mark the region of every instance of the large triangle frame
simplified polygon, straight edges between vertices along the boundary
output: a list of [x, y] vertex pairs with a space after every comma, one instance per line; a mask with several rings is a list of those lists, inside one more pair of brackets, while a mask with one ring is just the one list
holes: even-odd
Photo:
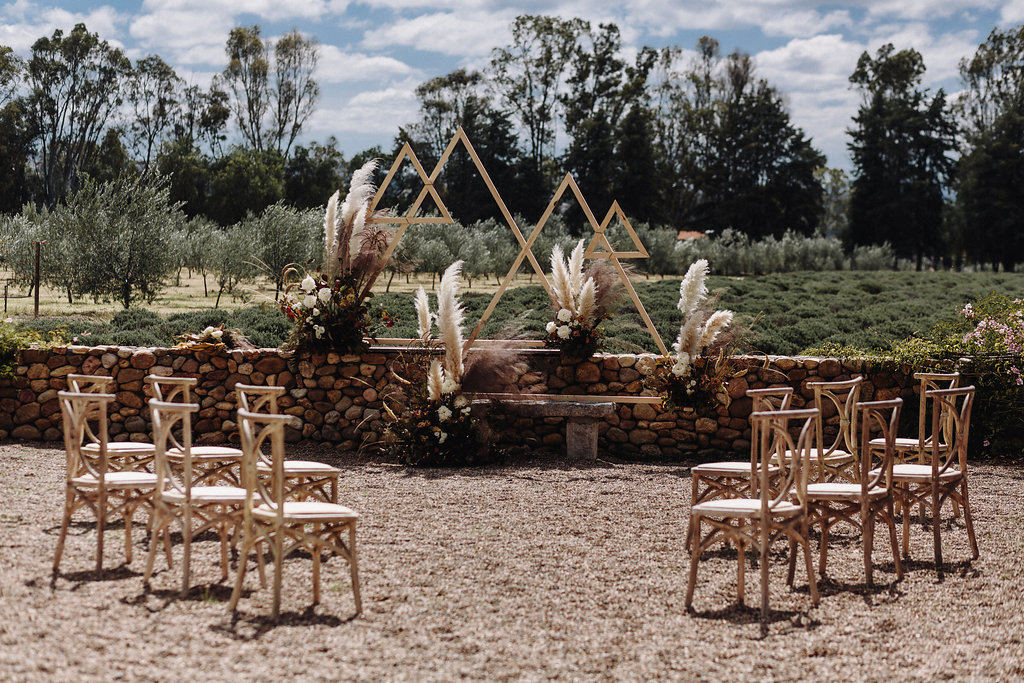
[[[571, 190], [583, 211], [594, 233], [585, 253], [585, 258], [606, 258], [611, 261], [654, 341], [663, 355], [669, 355], [666, 347], [645, 309], [619, 259], [624, 258], [647, 258], [649, 254], [629, 222], [617, 201], [613, 202], [603, 221], [598, 222], [573, 177], [567, 173], [529, 237], [525, 237], [498, 191], [464, 130], [460, 126], [428, 176], [408, 141], [403, 145], [371, 202], [367, 223], [399, 225], [381, 259], [386, 261], [391, 258], [395, 248], [409, 226], [416, 223], [451, 224], [455, 222], [438, 194], [434, 184], [457, 146], [463, 145], [513, 233], [521, 249], [472, 332], [465, 341], [464, 352], [472, 347], [524, 260], [528, 260], [553, 303], [555, 298], [552, 286], [532, 250], [532, 246], [567, 190]], [[373, 216], [386, 190], [406, 159], [412, 164], [423, 184], [423, 188], [404, 216]], [[621, 222], [635, 247], [634, 251], [617, 252], [611, 246], [604, 233], [615, 217]], [[435, 204], [441, 216], [417, 217], [428, 196]]]

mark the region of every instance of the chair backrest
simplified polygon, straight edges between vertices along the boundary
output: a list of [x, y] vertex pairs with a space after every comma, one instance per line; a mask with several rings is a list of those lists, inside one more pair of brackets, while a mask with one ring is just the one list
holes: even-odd
[[113, 383], [113, 378], [105, 376], [78, 374], [71, 373], [66, 376], [66, 380], [68, 384], [68, 392], [73, 393], [108, 393]]
[[145, 378], [146, 383], [151, 386], [154, 398], [160, 402], [174, 402], [178, 399], [181, 403], [188, 404], [192, 403], [191, 392], [191, 387], [196, 386], [198, 381], [196, 378], [186, 377], [166, 377], [154, 375], [150, 375]]
[[[168, 488], [175, 490], [184, 495], [187, 502], [191, 497], [191, 482], [193, 482], [191, 448], [191, 413], [199, 410], [199, 404], [160, 401], [156, 399], [150, 399], [149, 404], [153, 428], [157, 482], [156, 494], [158, 498]], [[175, 471], [167, 456], [167, 451], [175, 446], [182, 455], [182, 463], [180, 472]], [[180, 438], [174, 435], [176, 430], [180, 430]]]
[[[250, 516], [257, 494], [263, 502], [275, 511], [278, 523], [283, 519], [283, 506], [285, 486], [284, 468], [285, 452], [285, 425], [290, 422], [291, 416], [280, 414], [256, 413], [242, 409], [237, 412], [243, 458], [242, 463], [242, 481], [247, 493], [245, 511]], [[262, 444], [269, 441], [270, 449], [271, 477], [267, 478], [258, 476], [256, 468], [258, 460], [262, 458]]]
[[820, 413], [815, 407], [795, 410], [763, 411], [752, 413], [750, 417], [752, 425], [756, 425], [758, 440], [752, 444], [759, 466], [752, 476], [758, 478], [757, 494], [761, 500], [762, 514], [767, 515], [771, 507], [795, 495], [799, 504], [806, 510], [807, 498], [806, 493], [811, 456], [814, 440], [814, 423]]
[[951, 373], [917, 372], [913, 376], [920, 382], [919, 391], [918, 431], [919, 447], [922, 453], [926, 453], [932, 442], [931, 421], [931, 412], [929, 408], [929, 392], [944, 389], [953, 389], [958, 387], [960, 376], [958, 372]]
[[262, 386], [242, 384], [236, 384], [235, 389], [238, 399], [238, 405], [239, 409], [254, 413], [260, 413], [279, 414], [277, 399], [285, 393], [285, 387], [277, 386]]
[[[856, 377], [849, 380], [839, 381], [821, 381], [807, 382], [806, 386], [814, 391], [814, 407], [821, 411], [816, 426], [816, 432], [819, 458], [822, 460], [840, 450], [850, 454], [857, 454], [857, 434], [853, 426], [854, 408], [859, 400], [863, 377]], [[835, 437], [826, 444], [824, 433], [824, 422], [834, 411], [838, 415], [839, 423]]]
[[975, 393], [974, 385], [968, 387], [932, 390], [928, 392], [928, 399], [932, 401], [932, 414], [931, 427], [933, 437], [941, 433], [944, 439], [932, 438], [929, 448], [933, 472], [936, 477], [955, 465], [965, 472], [967, 465], [967, 450], [971, 415]]
[[[107, 447], [108, 442], [107, 413], [109, 406], [115, 399], [115, 395], [99, 393], [84, 393], [60, 391], [58, 397], [61, 409], [64, 440], [67, 460], [67, 477], [69, 481], [73, 478], [85, 475], [92, 475], [102, 482], [103, 475], [107, 473], [109, 466]], [[86, 439], [99, 445], [97, 450], [92, 452], [83, 451], [82, 446]], [[96, 430], [91, 427], [90, 422], [96, 422]]]
[[[863, 494], [875, 487], [891, 488], [894, 457], [894, 445], [903, 403], [901, 397], [891, 400], [867, 402], [858, 402], [855, 407], [855, 421], [858, 427], [860, 449], [856, 472]], [[873, 438], [881, 438], [885, 444], [883, 449], [872, 448], [870, 443]]]
[[752, 405], [751, 412], [756, 412], [772, 410], [784, 410], [789, 409], [793, 394], [793, 387], [768, 387], [770, 388], [752, 389], [748, 389], [745, 394], [752, 399]]

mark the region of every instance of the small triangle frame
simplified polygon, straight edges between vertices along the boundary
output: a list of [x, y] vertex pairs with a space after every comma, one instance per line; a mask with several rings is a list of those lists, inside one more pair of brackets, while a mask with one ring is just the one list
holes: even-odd
[[[614, 200], [606, 216], [599, 226], [595, 228], [595, 235], [589, 244], [584, 254], [584, 258], [649, 258], [649, 253], [643, 245], [628, 219], [622, 210], [617, 200]], [[618, 252], [613, 249], [604, 233], [616, 216], [626, 230], [636, 250]], [[599, 246], [606, 251], [600, 252], [596, 251]]]

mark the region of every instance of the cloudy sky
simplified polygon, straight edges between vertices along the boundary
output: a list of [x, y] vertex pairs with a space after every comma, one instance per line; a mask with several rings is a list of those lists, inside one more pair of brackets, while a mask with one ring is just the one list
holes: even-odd
[[317, 114], [307, 127], [307, 138], [321, 140], [334, 134], [347, 156], [377, 143], [389, 148], [398, 126], [416, 118], [415, 87], [427, 79], [460, 67], [485, 68], [491, 49], [508, 42], [510, 23], [518, 14], [545, 14], [617, 23], [630, 51], [644, 45], [693, 47], [702, 34], [717, 37], [725, 53], [737, 49], [753, 54], [759, 74], [787, 94], [793, 119], [827, 155], [831, 166], [849, 167], [845, 133], [859, 100], [847, 82], [859, 55], [891, 41], [898, 49], [913, 47], [924, 55], [927, 87], [958, 91], [957, 61], [971, 54], [994, 27], [1008, 28], [1024, 22], [1024, 0], [860, 0], [839, 4], [794, 0], [525, 0], [514, 3], [495, 0], [174, 0], [17, 0], [0, 6], [0, 41], [26, 56], [35, 39], [82, 21], [101, 37], [124, 48], [133, 59], [156, 53], [173, 65], [186, 80], [205, 85], [225, 64], [224, 43], [232, 26], [258, 24], [271, 39], [293, 28], [318, 39], [323, 47], [318, 75], [323, 95]]

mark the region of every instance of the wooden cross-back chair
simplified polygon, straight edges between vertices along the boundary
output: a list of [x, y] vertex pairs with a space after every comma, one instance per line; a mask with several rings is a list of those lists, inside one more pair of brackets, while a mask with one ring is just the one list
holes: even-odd
[[967, 451], [971, 416], [975, 394], [975, 386], [929, 390], [926, 397], [931, 406], [931, 437], [928, 444], [929, 462], [925, 464], [908, 462], [894, 464], [893, 469], [893, 480], [896, 495], [903, 518], [903, 552], [905, 557], [909, 556], [910, 511], [915, 504], [919, 506], [923, 524], [925, 508], [931, 511], [935, 564], [941, 571], [942, 559], [940, 516], [942, 506], [948, 499], [954, 507], [961, 506], [973, 560], [980, 556], [974, 530], [968, 494], [968, 472]]
[[[750, 491], [752, 485], [756, 487], [757, 481], [751, 477], [752, 467], [756, 466], [756, 452], [751, 448], [751, 458], [746, 461], [720, 461], [700, 464], [691, 468], [691, 505], [717, 498], [742, 497]], [[793, 393], [791, 386], [747, 390], [747, 396], [752, 399], [752, 412], [771, 410], [784, 410], [789, 408]], [[755, 425], [751, 424], [751, 442], [756, 441]], [[690, 543], [690, 532], [689, 527], [686, 542], [688, 548]], [[776, 465], [772, 465], [770, 473], [777, 470]]]
[[[819, 417], [816, 422], [816, 445], [812, 452], [812, 458], [817, 463], [817, 474], [811, 476], [819, 481], [845, 481], [853, 483], [858, 481], [856, 470], [857, 437], [854, 427], [854, 409], [859, 399], [863, 377], [856, 377], [849, 380], [807, 382], [806, 386], [813, 390], [813, 406], [819, 410]], [[826, 443], [825, 423], [836, 417], [835, 436]]]
[[[244, 531], [240, 562], [229, 606], [232, 612], [236, 609], [243, 588], [247, 557], [258, 542], [265, 541], [269, 544], [274, 564], [272, 616], [278, 617], [280, 610], [283, 562], [293, 551], [300, 549], [308, 551], [312, 557], [313, 589], [313, 604], [320, 603], [321, 554], [326, 550], [345, 559], [349, 565], [356, 615], [362, 611], [356, 548], [356, 526], [359, 514], [336, 503], [288, 500], [285, 494], [284, 455], [284, 428], [290, 418], [286, 415], [259, 414], [239, 409], [238, 414], [242, 447], [244, 452], [243, 477], [247, 494], [244, 507]], [[271, 477], [265, 478], [257, 475], [258, 454], [265, 442], [269, 447], [272, 465]]]
[[[124, 520], [126, 562], [132, 561], [132, 517], [138, 508], [150, 509], [157, 482], [156, 474], [130, 469], [120, 469], [121, 459], [111, 457], [107, 425], [107, 413], [109, 406], [115, 399], [114, 395], [99, 393], [79, 393], [60, 391], [58, 395], [62, 414], [65, 450], [67, 462], [64, 511], [53, 566], [54, 579], [58, 572], [71, 519], [74, 513], [81, 509], [89, 509], [97, 519], [97, 541], [96, 572], [102, 571], [105, 528], [109, 521], [120, 517]], [[89, 422], [95, 422], [96, 428], [91, 428]]]
[[[242, 454], [239, 448], [216, 444], [211, 445], [190, 445], [190, 455], [194, 479], [192, 483], [203, 485], [223, 484], [230, 486], [240, 486], [239, 471]], [[192, 404], [191, 389], [197, 385], [197, 379], [189, 377], [167, 377], [151, 375], [145, 378], [157, 402], [162, 403]], [[181, 445], [172, 432], [169, 436], [170, 445], [166, 449], [166, 457], [180, 469], [184, 456]], [[191, 428], [191, 413], [198, 411], [198, 405], [195, 410], [186, 414], [176, 431], [186, 422]]]
[[[321, 462], [304, 460], [285, 460], [283, 464], [283, 472], [285, 480], [285, 496], [293, 500], [319, 499], [327, 502], [338, 503], [339, 468]], [[285, 387], [238, 384], [234, 387], [237, 394], [239, 409], [247, 412], [273, 414], [280, 414], [277, 398], [285, 393]], [[261, 450], [258, 452], [257, 473], [261, 476], [270, 476], [272, 469], [271, 457]]]
[[[894, 400], [856, 403], [854, 414], [854, 428], [859, 436], [860, 447], [853, 464], [856, 481], [823, 481], [808, 483], [807, 490], [811, 528], [817, 526], [820, 531], [819, 572], [824, 578], [826, 570], [830, 527], [841, 522], [849, 523], [861, 532], [866, 581], [869, 586], [873, 583], [872, 555], [875, 524], [880, 520], [888, 526], [897, 579], [902, 579], [903, 573], [895, 525], [894, 496], [892, 481], [893, 455], [892, 444], [895, 438], [903, 401], [898, 398]], [[879, 438], [887, 445], [880, 451], [869, 446], [872, 434], [880, 434]], [[791, 563], [795, 561], [795, 556], [791, 556]]]
[[[913, 377], [919, 382], [918, 391], [919, 404], [918, 409], [917, 432], [915, 436], [896, 437], [893, 445], [896, 463], [915, 462], [923, 464], [929, 462], [933, 436], [931, 429], [932, 416], [930, 392], [939, 389], [951, 389], [959, 387], [960, 373], [915, 372]], [[884, 445], [880, 439], [873, 439], [869, 444], [874, 448], [882, 449]], [[940, 449], [946, 448], [940, 437], [939, 444]]]
[[[168, 568], [172, 567], [172, 555], [169, 537], [171, 524], [176, 520], [180, 522], [183, 542], [183, 574], [181, 594], [186, 595], [190, 587], [192, 539], [207, 529], [216, 530], [220, 538], [222, 579], [228, 579], [228, 544], [231, 533], [241, 527], [243, 519], [242, 509], [246, 496], [246, 490], [236, 486], [202, 485], [197, 482], [192, 455], [190, 414], [198, 409], [198, 404], [162, 402], [152, 398], [149, 403], [153, 424], [156, 449], [156, 469], [158, 477], [154, 499], [154, 517], [151, 532], [150, 546], [144, 576], [144, 584], [148, 587], [154, 564], [159, 538], [164, 537]], [[181, 456], [173, 458], [168, 456], [172, 446]], [[175, 430], [180, 432], [180, 438], [174, 435]]]
[[[752, 425], [756, 425], [757, 442], [751, 446], [757, 457], [757, 467], [751, 466], [751, 477], [759, 480], [758, 489], [747, 497], [708, 500], [692, 506], [690, 517], [690, 564], [685, 607], [691, 609], [699, 562], [704, 552], [714, 544], [724, 541], [736, 545], [738, 555], [737, 576], [737, 597], [742, 605], [744, 594], [744, 574], [747, 548], [753, 548], [759, 555], [761, 582], [761, 616], [764, 621], [768, 614], [769, 548], [775, 541], [784, 538], [803, 548], [812, 602], [817, 605], [819, 598], [809, 546], [808, 525], [807, 486], [817, 409], [761, 411], [750, 414]], [[777, 469], [773, 477], [769, 466], [773, 457], [777, 458]], [[702, 525], [710, 526], [710, 532], [702, 536]], [[792, 565], [787, 582], [793, 584]], [[787, 450], [793, 457], [782, 457]]]
[[[107, 441], [107, 456], [119, 470], [144, 470], [150, 467], [154, 454], [153, 444], [144, 440], [111, 441]], [[110, 394], [115, 385], [111, 377], [94, 375], [72, 374], [66, 376], [69, 393], [86, 394]], [[85, 453], [96, 456], [99, 450], [98, 437], [87, 423], [85, 434], [86, 440], [81, 447]], [[108, 419], [104, 414], [104, 421]]]

